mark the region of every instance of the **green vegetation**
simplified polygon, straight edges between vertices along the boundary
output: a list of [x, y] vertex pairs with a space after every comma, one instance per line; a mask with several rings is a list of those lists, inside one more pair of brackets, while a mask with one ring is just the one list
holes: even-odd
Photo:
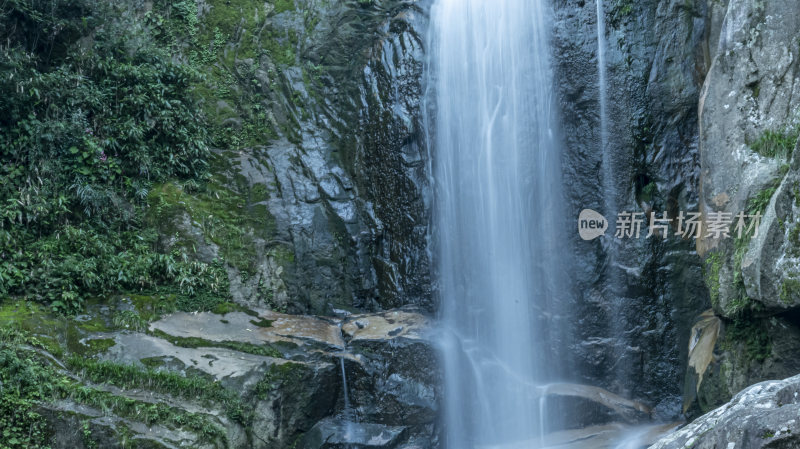
[[[39, 352], [48, 350], [38, 339], [10, 327], [2, 327], [0, 331], [0, 381], [3, 387], [0, 397], [0, 427], [3, 433], [0, 448], [28, 448], [45, 449], [48, 434], [45, 420], [34, 410], [41, 404], [60, 399], [66, 399], [150, 425], [156, 424], [189, 430], [208, 441], [225, 445], [226, 437], [224, 430], [204, 414], [185, 412], [161, 402], [153, 403], [139, 401], [84, 385], [64, 372], [61, 368], [52, 366], [50, 358]], [[73, 357], [67, 363], [90, 380], [118, 385], [123, 387], [144, 386], [183, 397], [202, 398], [225, 404], [229, 416], [243, 421], [244, 414], [235, 394], [211, 382], [169, 373], [165, 373]], [[84, 427], [84, 437], [88, 429]]]
[[725, 331], [725, 337], [727, 344], [736, 343], [741, 343], [744, 347], [747, 361], [763, 362], [772, 354], [772, 342], [766, 328], [766, 324], [763, 319], [760, 319], [749, 314], [745, 314], [726, 324]]
[[646, 203], [650, 203], [654, 201], [658, 194], [658, 189], [657, 184], [653, 181], [651, 181], [642, 188], [639, 196], [639, 200]]
[[767, 130], [756, 140], [749, 144], [752, 150], [765, 157], [775, 158], [787, 160], [791, 155], [800, 136], [800, 127], [796, 126], [791, 126], [781, 130]]
[[113, 322], [114, 326], [141, 332], [147, 330], [147, 321], [142, 318], [137, 312], [130, 310], [124, 310], [116, 313], [113, 318]]
[[610, 15], [609, 24], [614, 28], [619, 28], [622, 23], [632, 14], [634, 6], [634, 0], [615, 0], [610, 6]]
[[[211, 310], [224, 305], [229, 296], [226, 264], [237, 268], [244, 281], [254, 274], [255, 238], [268, 238], [274, 231], [274, 221], [264, 203], [270, 198], [266, 185], [249, 185], [246, 179], [231, 178], [231, 160], [239, 155], [233, 151], [210, 152], [211, 145], [232, 151], [264, 144], [274, 137], [274, 124], [267, 119], [267, 103], [251, 62], [247, 69], [236, 61], [266, 55], [276, 61], [293, 52], [300, 39], [293, 33], [281, 34], [265, 24], [268, 15], [296, 9], [293, 0], [280, 0], [272, 6], [249, 0], [212, 0], [201, 17], [195, 0], [158, 1], [143, 15], [126, 9], [131, 5], [79, 0], [17, 0], [0, 5], [0, 38], [6, 44], [0, 52], [0, 108], [9, 113], [0, 118], [0, 230], [0, 295], [32, 299], [63, 313], [76, 313], [86, 300], [122, 292], [161, 298], [167, 303], [142, 314], [144, 321], [173, 310]], [[199, 245], [217, 245], [220, 259], [206, 263], [195, 260]]]
[[62, 383], [56, 391], [56, 398], [68, 398], [78, 403], [87, 405], [102, 410], [110, 411], [119, 416], [126, 417], [143, 422], [148, 425], [158, 424], [173, 428], [184, 428], [207, 440], [220, 442], [219, 446], [224, 446], [227, 439], [225, 431], [218, 425], [210, 421], [210, 418], [202, 414], [186, 412], [160, 402], [156, 403], [149, 403], [115, 395], [98, 389], [67, 382], [65, 377], [56, 379]]
[[[192, 88], [202, 77], [192, 65], [176, 63], [169, 50], [158, 45], [140, 19], [107, 4], [85, 0], [17, 0], [0, 5], [0, 40], [9, 44], [3, 47], [0, 67], [0, 165], [0, 239], [0, 294], [26, 297], [49, 305], [56, 310], [74, 313], [86, 298], [120, 291], [161, 290], [181, 295], [187, 307], [201, 297], [214, 298], [209, 303], [217, 304], [227, 296], [227, 275], [221, 266], [191, 261], [184, 252], [160, 253], [157, 233], [142, 220], [152, 184], [169, 179], [203, 179], [210, 157], [205, 123]], [[110, 16], [124, 17], [115, 21], [104, 19]], [[92, 33], [91, 41], [80, 39]]]
[[89, 349], [84, 352], [83, 356], [88, 356], [105, 352], [116, 344], [114, 339], [108, 338], [94, 338], [88, 339], [85, 343]]
[[47, 449], [46, 441], [47, 435], [46, 423], [41, 415], [34, 410], [39, 401], [51, 395], [50, 372], [32, 361], [30, 353], [22, 351], [18, 347], [25, 341], [8, 329], [0, 327], [0, 380], [3, 386], [0, 402], [0, 449]]
[[287, 11], [291, 11], [295, 9], [295, 4], [293, 0], [275, 0], [273, 14], [279, 14]]
[[[760, 304], [750, 299], [747, 293], [742, 271], [742, 261], [748, 249], [754, 230], [748, 233], [744, 228], [741, 236], [734, 236], [733, 267], [733, 280], [735, 296], [728, 301], [724, 308], [727, 315], [735, 317], [743, 313], [760, 307]], [[748, 200], [745, 207], [747, 215], [754, 215], [758, 214], [763, 216], [769, 204], [777, 189], [779, 182], [777, 180], [763, 190], [759, 192]], [[736, 221], [733, 226], [737, 226]], [[719, 298], [717, 293], [717, 302]]]
[[744, 256], [747, 251], [751, 238], [751, 234], [745, 234], [743, 229], [743, 235], [734, 239], [734, 247], [733, 259], [734, 267], [733, 281], [735, 289], [736, 296], [730, 299], [726, 305], [725, 310], [729, 316], [736, 316], [754, 306], [754, 304], [747, 295], [742, 272], [742, 261]]
[[706, 284], [709, 288], [710, 298], [713, 306], [718, 308], [720, 295], [720, 271], [722, 263], [722, 255], [718, 252], [712, 252], [705, 258], [705, 269], [704, 271]]
[[[267, 208], [271, 188], [236, 174], [245, 148], [252, 157], [282, 130], [294, 142], [300, 141], [295, 115], [309, 118], [303, 98], [286, 83], [281, 71], [295, 63], [303, 45], [302, 29], [276, 27], [269, 17], [297, 10], [294, 0], [210, 0], [206, 2], [154, 0], [146, 10], [130, 2], [96, 2], [89, 0], [10, 0], [0, 5], [0, 159], [0, 327], [0, 448], [45, 448], [48, 435], [45, 420], [36, 411], [60, 398], [134, 421], [191, 431], [212, 444], [225, 445], [225, 435], [216, 418], [175, 408], [170, 397], [214, 405], [249, 432], [250, 418], [239, 395], [188, 368], [187, 376], [167, 371], [163, 357], [143, 360], [144, 367], [123, 365], [92, 358], [107, 352], [117, 341], [97, 334], [125, 329], [149, 333], [149, 323], [173, 311], [250, 312], [230, 302], [228, 273], [238, 271], [244, 282], [255, 274], [256, 240], [274, 238], [275, 223]], [[165, 337], [169, 342], [188, 347], [213, 346], [273, 357], [283, 356], [276, 346]], [[281, 243], [270, 243], [268, 255], [281, 264], [292, 264], [294, 255]], [[131, 399], [124, 390], [145, 389], [168, 396], [163, 403]], [[94, 423], [84, 420], [80, 429], [87, 447], [94, 447]], [[306, 10], [302, 26], [312, 31], [320, 18]], [[273, 297], [266, 280], [258, 279], [258, 291], [266, 298]], [[271, 110], [285, 99], [289, 102], [277, 120]], [[133, 433], [120, 423], [117, 434], [123, 441]], [[255, 317], [252, 325], [269, 328], [271, 321]], [[315, 67], [313, 82], [320, 83], [320, 66]]]
[[302, 364], [291, 362], [287, 362], [282, 364], [275, 364], [271, 365], [269, 370], [265, 375], [258, 383], [255, 388], [255, 395], [262, 400], [267, 398], [269, 393], [286, 383], [293, 382], [299, 382], [307, 372], [308, 368]]
[[245, 307], [235, 303], [228, 302], [226, 303], [222, 303], [217, 306], [210, 312], [221, 315], [225, 315], [232, 312], [241, 312], [255, 317], [259, 316], [258, 313]]
[[264, 204], [247, 205], [256, 202], [262, 202], [268, 200], [268, 194], [263, 186], [259, 187], [240, 186], [245, 193], [241, 195], [213, 181], [204, 190], [190, 194], [181, 186], [175, 183], [165, 183], [152, 190], [148, 200], [150, 205], [149, 219], [154, 225], [161, 224], [162, 233], [176, 236], [176, 243], [172, 246], [179, 248], [185, 253], [194, 254], [197, 243], [194, 236], [182, 234], [173, 224], [186, 213], [199, 226], [205, 243], [212, 243], [219, 247], [222, 259], [239, 270], [245, 277], [255, 274], [253, 263], [256, 257], [254, 239], [255, 235], [246, 230], [258, 228], [260, 237], [266, 237], [274, 232], [274, 220]]
[[243, 404], [237, 394], [218, 383], [196, 375], [183, 376], [176, 373], [150, 368], [141, 368], [131, 365], [122, 365], [117, 363], [87, 359], [82, 357], [73, 356], [67, 361], [67, 365], [83, 377], [93, 382], [115, 385], [121, 388], [144, 388], [150, 391], [155, 391], [190, 400], [199, 400], [205, 405], [216, 403], [223, 405], [229, 418], [244, 425], [248, 424]]
[[207, 77], [193, 86], [205, 101], [199, 104], [208, 119], [210, 141], [214, 146], [233, 150], [262, 145], [277, 136], [275, 122], [269, 115], [264, 91], [273, 89], [276, 73], [269, 71], [270, 86], [262, 85], [264, 78], [256, 76], [258, 61], [262, 55], [281, 65], [287, 65], [295, 62], [296, 39], [292, 44], [288, 36], [280, 34], [269, 25], [266, 16], [294, 10], [296, 6], [292, 0], [278, 0], [272, 4], [251, 0], [209, 0], [201, 16], [195, 0], [183, 0], [176, 2], [157, 0], [147, 18], [160, 45], [186, 57], [186, 63], [203, 69]]
[[[772, 342], [767, 332], [765, 320], [756, 315], [762, 307], [759, 302], [751, 300], [747, 294], [742, 272], [742, 261], [751, 241], [752, 233], [747, 233], [743, 231], [742, 237], [735, 237], [733, 255], [733, 277], [734, 297], [730, 298], [724, 308], [725, 314], [733, 319], [726, 326], [725, 345], [732, 350], [731, 345], [738, 344], [743, 345], [745, 358], [749, 363], [753, 361], [761, 363], [770, 356], [772, 348]], [[779, 181], [775, 181], [747, 201], [745, 209], [747, 214], [752, 215], [759, 214], [763, 215], [778, 187]], [[719, 304], [719, 272], [722, 261], [720, 253], [713, 253], [706, 261], [711, 264], [711, 269], [707, 271], [707, 281], [711, 294], [712, 302], [716, 308]], [[713, 279], [708, 278], [709, 271], [713, 275]]]
[[267, 328], [272, 326], [272, 321], [261, 318], [257, 321], [253, 320], [250, 320], [250, 323], [256, 326], [260, 327]]
[[276, 348], [266, 345], [258, 345], [235, 341], [212, 341], [194, 337], [175, 337], [157, 329], [153, 333], [153, 334], [177, 346], [188, 348], [213, 347], [224, 348], [252, 354], [276, 358], [283, 358], [282, 353]]
[[773, 196], [777, 189], [779, 182], [775, 182], [758, 193], [747, 201], [746, 208], [747, 213], [751, 215], [759, 214], [763, 215]]
[[781, 286], [780, 299], [785, 305], [789, 306], [795, 303], [800, 295], [800, 279], [794, 278], [785, 278]]
[[93, 438], [91, 429], [88, 422], [84, 421], [82, 426], [83, 442], [85, 446], [89, 449], [97, 449], [97, 442]]

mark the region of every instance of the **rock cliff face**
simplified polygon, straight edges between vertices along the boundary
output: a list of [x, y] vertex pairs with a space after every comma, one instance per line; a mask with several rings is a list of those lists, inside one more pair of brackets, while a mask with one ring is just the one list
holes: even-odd
[[[244, 243], [232, 254], [222, 254], [225, 243], [211, 237], [206, 223], [207, 207], [175, 207], [157, 217], [166, 236], [165, 249], [188, 242], [202, 258], [226, 257], [231, 283], [231, 294], [237, 302], [303, 313], [332, 314], [332, 309], [377, 310], [413, 304], [432, 311], [426, 242], [427, 214], [425, 204], [426, 178], [424, 135], [420, 121], [424, 29], [427, 22], [424, 4], [414, 1], [368, 1], [326, 2], [311, 0], [264, 2], [244, 0], [229, 2], [207, 1], [198, 9], [199, 30], [231, 37], [208, 69], [213, 75], [210, 87], [225, 88], [205, 94], [210, 121], [223, 129], [214, 177], [233, 197], [236, 207], [224, 211], [244, 234]], [[270, 131], [262, 138], [250, 136], [261, 127]]]
[[729, 238], [701, 238], [696, 245], [706, 264], [706, 278], [714, 311], [720, 322], [712, 337], [707, 330], [697, 329], [692, 341], [707, 337], [716, 341], [706, 369], [689, 369], [687, 381], [687, 408], [696, 395], [700, 410], [706, 411], [723, 403], [744, 387], [762, 380], [787, 377], [800, 371], [795, 355], [800, 348], [797, 314], [797, 232], [796, 197], [799, 178], [796, 152], [799, 97], [800, 22], [792, 12], [797, 6], [789, 2], [755, 2], [734, 0], [724, 4], [713, 4], [710, 17], [714, 27], [708, 41], [708, 50], [711, 64], [699, 100], [700, 206], [708, 223], [714, 213], [731, 214], [734, 231], [739, 213], [759, 217], [757, 231], [740, 235], [732, 230]]
[[[581, 380], [649, 403], [662, 418], [680, 415], [680, 381], [685, 367], [687, 341], [692, 320], [707, 304], [701, 266], [691, 240], [676, 238], [646, 238], [646, 223], [639, 238], [614, 239], [614, 225], [617, 214], [623, 211], [677, 215], [679, 210], [696, 211], [698, 198], [697, 101], [707, 67], [705, 42], [713, 27], [706, 2], [687, 2], [614, 1], [605, 3], [608, 116], [608, 140], [605, 150], [602, 145], [598, 69], [597, 9], [594, 2], [556, 2], [554, 53], [562, 102], [566, 149], [564, 160], [570, 228], [581, 209], [589, 208], [602, 212], [611, 223], [607, 237], [590, 242], [579, 241], [575, 232], [569, 245], [575, 255], [574, 292], [575, 303], [562, 321], [574, 323], [570, 346]], [[604, 158], [610, 163], [607, 170], [602, 169]], [[615, 204], [617, 210], [605, 210]]]
[[[372, 310], [415, 304], [431, 309], [425, 235], [427, 223], [423, 194], [426, 185], [424, 136], [420, 121], [423, 39], [427, 16], [417, 2], [383, 1], [379, 2], [345, 2], [323, 6], [317, 2], [296, 3], [296, 10], [275, 17], [274, 27], [300, 35], [296, 63], [282, 71], [283, 90], [300, 101], [288, 107], [286, 120], [293, 123], [289, 132], [267, 146], [264, 160], [250, 162], [272, 168], [274, 179], [272, 194], [277, 200], [269, 204], [279, 229], [292, 243], [295, 264], [287, 274], [293, 304], [304, 297], [308, 308], [317, 313], [331, 313], [330, 306]], [[316, 27], [304, 30], [303, 18], [306, 13], [317, 17]], [[307, 81], [309, 70], [316, 70], [318, 78]]]
[[[740, 1], [605, 2], [609, 142], [603, 150], [600, 131], [595, 2], [557, 2], [554, 44], [563, 109], [567, 149], [564, 161], [571, 217], [586, 207], [605, 212], [612, 225], [617, 212], [667, 213], [675, 228], [679, 212], [762, 214], [757, 238], [708, 239], [704, 232], [698, 240], [675, 237], [645, 239], [646, 228], [639, 239], [600, 239], [591, 243], [575, 240], [575, 320], [565, 314], [563, 321], [576, 323], [570, 340], [582, 380], [652, 404], [656, 416], [694, 415], [720, 405], [745, 386], [767, 379], [787, 377], [799, 371], [792, 357], [799, 350], [795, 287], [796, 255], [795, 206], [797, 118], [798, 23], [789, 3]], [[687, 373], [683, 393], [679, 385], [685, 369]], [[710, 305], [714, 311], [700, 316]], [[604, 157], [610, 168], [603, 170]]]

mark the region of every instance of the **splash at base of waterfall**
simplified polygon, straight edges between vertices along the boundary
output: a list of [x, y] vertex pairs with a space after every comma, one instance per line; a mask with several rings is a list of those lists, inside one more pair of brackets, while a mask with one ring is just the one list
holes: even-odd
[[548, 449], [643, 449], [648, 447], [664, 435], [675, 429], [680, 423], [659, 424], [635, 426], [613, 423], [606, 425], [589, 427], [552, 433], [544, 436], [542, 440], [528, 441], [519, 441], [500, 445], [484, 446], [476, 446], [475, 449], [529, 449], [533, 448]]

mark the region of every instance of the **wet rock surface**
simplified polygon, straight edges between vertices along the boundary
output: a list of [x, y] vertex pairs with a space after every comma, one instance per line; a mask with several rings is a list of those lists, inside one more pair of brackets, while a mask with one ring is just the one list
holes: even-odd
[[[283, 383], [271, 394], [272, 406], [260, 404], [257, 412], [262, 428], [260, 432], [294, 435], [302, 429], [302, 447], [343, 447], [347, 445], [370, 447], [395, 447], [405, 440], [423, 438], [434, 441], [438, 390], [434, 350], [428, 338], [430, 330], [429, 320], [422, 315], [407, 311], [389, 311], [378, 314], [354, 315], [339, 319], [287, 315], [268, 311], [259, 311], [257, 318], [241, 312], [228, 313], [223, 317], [213, 314], [174, 314], [152, 324], [152, 328], [171, 336], [183, 338], [203, 338], [212, 344], [233, 341], [274, 348], [291, 361], [277, 357], [268, 366], [266, 375], [282, 364], [304, 367], [299, 370], [308, 374]], [[219, 380], [247, 387], [246, 383], [229, 376]], [[215, 355], [214, 349], [199, 348], [206, 358]], [[344, 388], [348, 388], [349, 404], [344, 401]], [[247, 356], [235, 363], [240, 366], [247, 363]]]
[[800, 445], [800, 375], [781, 381], [767, 381], [754, 385], [735, 395], [729, 403], [700, 417], [690, 424], [664, 437], [649, 448], [651, 449], [666, 449], [690, 447], [700, 449], [723, 448], [746, 448], [750, 449], [769, 448], [792, 448]]
[[[697, 246], [703, 253], [723, 253], [714, 308], [721, 315], [730, 318], [743, 308], [742, 296], [761, 303], [768, 311], [777, 312], [796, 306], [792, 280], [796, 271], [792, 255], [796, 251], [788, 235], [796, 220], [792, 211], [793, 193], [789, 192], [798, 181], [794, 149], [797, 138], [791, 129], [796, 123], [800, 99], [796, 93], [798, 82], [798, 24], [795, 15], [782, 13], [791, 5], [785, 2], [759, 3], [732, 1], [721, 14], [724, 18], [711, 69], [704, 87], [700, 108], [703, 125], [700, 129], [703, 200], [704, 211], [736, 214], [743, 211], [754, 212], [753, 198], [762, 197], [756, 211], [763, 216], [757, 237], [741, 242], [743, 255], [732, 257], [734, 250], [732, 240], [704, 238]], [[767, 151], [757, 144], [771, 133], [786, 133], [786, 148]]]
[[618, 394], [647, 403], [661, 419], [676, 419], [680, 414], [681, 379], [685, 371], [687, 339], [695, 316], [708, 307], [708, 298], [702, 276], [702, 265], [691, 241], [679, 238], [647, 238], [646, 220], [639, 238], [614, 239], [616, 215], [622, 211], [677, 215], [679, 210], [696, 211], [698, 198], [697, 101], [708, 64], [705, 47], [707, 35], [715, 33], [709, 10], [717, 8], [716, 2], [638, 1], [634, 2], [605, 2], [608, 115], [608, 143], [602, 148], [598, 66], [597, 11], [595, 2], [555, 2], [554, 53], [557, 87], [561, 100], [563, 131], [566, 144], [563, 161], [566, 190], [567, 229], [575, 229], [580, 210], [587, 207], [602, 213], [610, 223], [606, 236], [590, 242], [579, 240], [577, 232], [570, 232], [569, 250], [574, 254], [572, 275], [574, 304], [565, 307], [548, 325], [555, 329], [574, 328], [572, 335], [564, 335], [554, 344], [571, 348], [572, 366], [564, 371], [582, 375], [570, 381], [601, 386]]
[[[609, 142], [601, 148], [595, 2], [556, 2], [554, 48], [566, 143], [565, 170], [569, 216], [576, 217], [585, 206], [604, 213], [611, 224], [607, 236], [588, 243], [574, 238], [569, 247], [575, 248], [575, 303], [548, 324], [556, 329], [575, 321], [576, 334], [562, 337], [574, 349], [576, 372], [584, 374], [578, 382], [596, 385], [654, 406], [654, 416], [671, 420], [685, 412], [691, 418], [722, 404], [743, 388], [761, 380], [791, 376], [800, 370], [791, 354], [797, 354], [796, 236], [797, 132], [798, 27], [789, 2], [731, 2], [605, 2]], [[639, 239], [612, 239], [617, 212], [667, 213], [674, 222], [680, 211], [762, 214], [757, 238], [711, 239], [645, 238], [647, 219]], [[781, 138], [784, 149], [777, 151], [770, 145]], [[698, 316], [712, 306], [711, 315]]]
[[[237, 137], [221, 140], [212, 170], [215, 186], [227, 195], [220, 207], [196, 201], [198, 194], [182, 187], [169, 185], [169, 205], [152, 217], [162, 233], [161, 244], [165, 252], [189, 246], [192, 256], [208, 262], [216, 259], [227, 267], [232, 298], [238, 303], [295, 313], [333, 315], [332, 308], [371, 311], [414, 305], [433, 311], [426, 243], [427, 224], [427, 150], [419, 112], [422, 100], [423, 34], [427, 26], [427, 2], [391, 0], [332, 2], [305, 0], [274, 2], [209, 0], [199, 8], [198, 28], [209, 35], [219, 32], [227, 39], [218, 59], [210, 62], [208, 69], [216, 78], [222, 72], [226, 101], [211, 92], [205, 100], [210, 120]], [[206, 222], [225, 220], [240, 243], [223, 241]], [[224, 28], [214, 31], [222, 16], [241, 17]], [[256, 124], [250, 112], [259, 111]]]
[[583, 428], [556, 432], [545, 436], [542, 440], [532, 441], [521, 441], [502, 445], [486, 446], [477, 446], [478, 449], [527, 449], [533, 447], [543, 447], [555, 449], [596, 449], [637, 448], [645, 447], [654, 442], [665, 433], [676, 427], [675, 423], [652, 425], [634, 426], [618, 423], [611, 423], [604, 425], [587, 426]]
[[58, 340], [66, 352], [53, 354], [43, 348], [37, 352], [75, 384], [73, 395], [42, 404], [38, 410], [53, 433], [53, 447], [130, 447], [132, 441], [139, 447], [257, 448], [386, 447], [437, 447], [437, 416], [440, 390], [429, 318], [412, 310], [396, 310], [338, 318], [290, 315], [264, 310], [241, 309], [223, 314], [178, 312], [164, 316], [137, 330], [112, 324], [119, 311], [131, 306], [128, 298], [120, 298], [117, 303], [92, 305], [85, 316], [74, 319], [52, 316], [20, 304], [17, 324], [40, 338]]
[[332, 420], [326, 420], [318, 422], [306, 436], [303, 442], [303, 447], [310, 449], [335, 449], [376, 447], [380, 448], [395, 447], [404, 430], [404, 427], [392, 427], [375, 424], [365, 424]]
[[619, 396], [601, 388], [592, 386], [575, 384], [550, 384], [541, 388], [540, 397], [544, 399], [549, 410], [557, 410], [567, 416], [563, 421], [564, 427], [568, 429], [585, 428], [612, 423], [640, 424], [651, 422], [651, 409], [644, 405]]
[[[292, 255], [277, 277], [286, 285], [286, 294], [272, 301], [281, 308], [326, 315], [336, 308], [376, 310], [414, 304], [431, 309], [425, 236], [427, 223], [423, 194], [426, 187], [424, 138], [419, 117], [423, 58], [422, 35], [426, 26], [426, 14], [418, 2], [390, 1], [322, 3], [311, 1], [295, 1], [296, 9], [275, 16], [272, 25], [278, 33], [300, 35], [296, 61], [278, 71], [279, 90], [272, 97], [270, 106], [278, 112], [277, 122], [284, 123], [284, 130], [276, 140], [236, 158], [230, 177], [244, 176], [250, 185], [265, 184], [270, 198], [266, 205], [275, 220], [276, 234], [258, 264], [270, 272], [270, 245], [276, 245]], [[263, 301], [254, 285], [255, 279], [233, 286], [234, 294], [255, 305]], [[261, 60], [261, 70], [269, 72], [271, 62]], [[308, 17], [315, 17], [315, 27], [307, 30]]]

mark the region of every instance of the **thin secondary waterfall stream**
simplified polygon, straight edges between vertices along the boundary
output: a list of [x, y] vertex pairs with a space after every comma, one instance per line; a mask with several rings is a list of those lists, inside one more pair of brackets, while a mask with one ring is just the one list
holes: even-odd
[[549, 48], [549, 9], [543, 0], [437, 0], [432, 11], [430, 79], [432, 170], [435, 189], [434, 250], [442, 322], [447, 336], [443, 338], [445, 381], [445, 444], [448, 449], [466, 449], [476, 447], [541, 447], [546, 428], [560, 418], [549, 411], [540, 386], [559, 376], [548, 320], [564, 291], [562, 256], [564, 252], [560, 166], [561, 150], [554, 103]]

